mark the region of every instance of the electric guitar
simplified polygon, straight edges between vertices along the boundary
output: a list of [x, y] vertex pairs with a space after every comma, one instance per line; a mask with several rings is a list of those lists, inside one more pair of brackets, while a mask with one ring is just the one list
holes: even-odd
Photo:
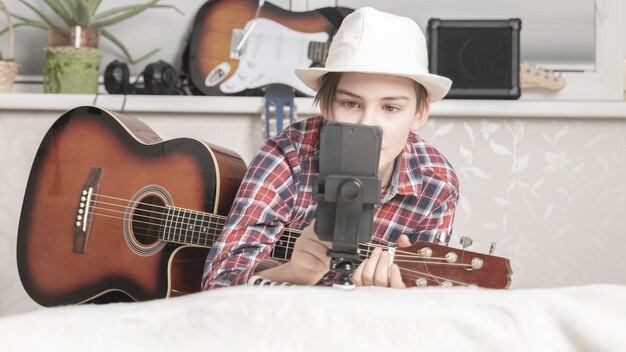
[[274, 84], [285, 84], [306, 95], [313, 95], [314, 91], [307, 87], [295, 76], [294, 69], [315, 66], [322, 66], [325, 62], [332, 34], [345, 16], [353, 10], [345, 8], [326, 8], [305, 12], [290, 12], [265, 1], [257, 17], [258, 4], [263, 1], [253, 0], [213, 0], [207, 2], [197, 12], [189, 42], [189, 51], [183, 59], [191, 84], [203, 95], [227, 95], [240, 93]]
[[519, 77], [521, 89], [545, 89], [555, 91], [562, 89], [566, 85], [566, 81], [564, 77], [549, 70], [525, 63], [521, 63], [520, 68]]
[[[203, 267], [208, 251], [219, 235], [246, 168], [240, 157], [233, 152], [193, 139], [181, 138], [164, 141], [146, 125], [134, 118], [92, 107], [83, 106], [73, 109], [62, 115], [47, 132], [37, 152], [26, 188], [17, 237], [17, 264], [21, 281], [27, 293], [38, 303], [44, 306], [76, 304], [93, 300], [110, 292], [120, 292], [136, 301], [168, 297], [199, 291]], [[395, 261], [400, 267], [405, 285], [476, 286], [494, 288], [506, 288], [510, 285], [511, 269], [507, 259], [426, 243], [418, 243], [410, 247], [395, 250]], [[271, 257], [289, 261], [298, 232], [287, 230], [273, 247]], [[367, 258], [376, 245], [361, 244], [361, 259]]]

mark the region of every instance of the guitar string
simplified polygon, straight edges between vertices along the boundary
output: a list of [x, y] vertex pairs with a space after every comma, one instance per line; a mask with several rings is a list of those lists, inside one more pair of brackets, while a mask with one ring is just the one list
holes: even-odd
[[[428, 261], [424, 260], [418, 262], [422, 263], [426, 263], [435, 265], [464, 266], [471, 268], [471, 266], [467, 264], [453, 263], [442, 263], [448, 259], [444, 257], [423, 257], [417, 254], [399, 249], [396, 249], [395, 258], [428, 259]], [[126, 213], [123, 211], [115, 210], [96, 206], [94, 205], [92, 209], [112, 212], [117, 213]], [[162, 228], [162, 225], [138, 220], [133, 220], [133, 223], [138, 223], [146, 225], [153, 225]], [[195, 239], [197, 234], [199, 239], [201, 235], [205, 235], [200, 231], [190, 230], [192, 239]], [[111, 218], [124, 220], [124, 217], [115, 216], [99, 213], [97, 215], [105, 216]], [[149, 217], [142, 215], [138, 215], [141, 217], [150, 219], [163, 220], [163, 218]], [[160, 239], [159, 235], [143, 235], [146, 237]], [[372, 244], [372, 246], [384, 249], [387, 247], [383, 245]], [[220, 223], [213, 223], [209, 222], [209, 225], [224, 225]], [[102, 204], [116, 205], [111, 203], [107, 203], [99, 202]], [[358, 244], [361, 246], [369, 246], [366, 244]], [[147, 230], [148, 228], [144, 226], [143, 230]], [[185, 232], [189, 232], [189, 230], [184, 229]], [[214, 233], [212, 237], [217, 237]], [[290, 248], [289, 246], [285, 246], [285, 248]], [[93, 215], [96, 215], [95, 211]]]
[[[466, 283], [450, 279], [440, 277], [433, 274], [423, 272], [402, 267], [399, 267], [400, 271], [405, 272], [405, 274], [403, 274], [403, 278], [415, 281], [422, 278], [433, 281], [440, 284], [439, 279], [445, 280], [465, 286], [470, 286], [471, 284]], [[428, 268], [427, 265], [433, 265], [442, 264], [438, 262], [416, 261], [414, 260], [394, 260], [394, 262], [402, 263], [403, 262], [424, 264], [426, 269]], [[94, 213], [94, 215], [103, 216], [119, 220], [122, 218], [102, 214]], [[361, 253], [359, 256], [362, 261], [369, 258], [368, 254]], [[289, 245], [285, 246], [281, 246], [275, 243], [275, 246], [285, 248], [288, 250], [294, 247]], [[158, 236], [147, 236], [150, 237], [154, 237], [158, 238]], [[409, 257], [415, 257], [414, 255]]]
[[[415, 260], [415, 255], [405, 255], [403, 256], [396, 256], [395, 263], [418, 263], [423, 264], [426, 269], [428, 269], [427, 265], [439, 265], [466, 266], [468, 265], [458, 263], [454, 264], [447, 264], [439, 262], [425, 261], [426, 260], [418, 261]], [[407, 268], [399, 267], [402, 271], [409, 271], [407, 272], [417, 275], [411, 275], [405, 274], [404, 277], [408, 279], [417, 279], [424, 276], [434, 278], [436, 282], [440, 281], [436, 279], [444, 279], [432, 274], [412, 270]], [[364, 260], [369, 258], [368, 254], [360, 253], [360, 259]], [[458, 284], [462, 284], [469, 285], [469, 284], [459, 282], [451, 279], [446, 279], [449, 281], [454, 282]], [[281, 247], [285, 247], [288, 249], [292, 249], [292, 247], [288, 245], [286, 246], [282, 246], [276, 243], [276, 246]], [[404, 260], [396, 259], [401, 257], [407, 257], [411, 260]], [[109, 215], [108, 217], [111, 217], [115, 219], [120, 219]], [[99, 215], [108, 216], [101, 214], [96, 214]], [[386, 247], [381, 245], [380, 245], [380, 247]]]
[[[126, 214], [125, 211], [116, 210], [92, 205], [91, 209], [101, 210], [110, 212]], [[161, 217], [153, 217], [147, 216], [143, 214], [136, 214], [134, 215], [144, 219], [150, 219], [162, 221], [164, 219]], [[151, 222], [142, 221], [138, 220], [133, 220], [133, 223], [138, 223], [148, 225], [152, 225], [162, 227], [162, 225]], [[435, 260], [447, 260], [447, 258], [441, 257], [428, 257], [428, 259]], [[107, 205], [111, 205], [119, 207], [123, 207], [123, 206], [110, 203], [102, 202], [98, 202], [98, 203]], [[208, 221], [207, 223], [210, 227], [210, 225], [223, 225], [222, 223], [216, 222], [212, 222]], [[200, 235], [204, 234], [201, 231], [191, 230], [192, 234], [196, 234]], [[397, 250], [396, 255], [398, 257], [402, 257], [403, 250]], [[416, 255], [410, 252], [405, 252], [410, 254], [410, 258]], [[119, 217], [109, 216], [118, 219], [124, 219], [123, 217]], [[190, 219], [190, 218], [183, 217], [183, 220]], [[148, 228], [144, 226], [143, 230], [147, 230]], [[154, 237], [158, 238], [158, 236], [148, 236], [150, 237]], [[182, 229], [187, 232], [190, 230]], [[203, 227], [202, 224], [198, 226]]]
[[471, 284], [452, 279], [434, 275], [432, 274], [428, 274], [420, 272], [419, 271], [406, 268], [399, 268], [403, 271], [407, 271], [416, 274], [412, 277], [417, 278], [424, 276], [428, 276], [436, 281], [437, 283], [441, 285], [441, 281], [448, 281], [455, 284], [463, 286], [471, 286]]
[[[416, 258], [423, 260], [416, 262], [432, 265], [466, 266], [470, 270], [471, 266], [467, 264], [434, 262], [431, 260], [446, 260], [446, 258], [428, 257], [429, 261], [425, 261], [422, 257], [410, 252], [406, 252], [401, 250], [397, 250], [397, 257], [407, 257], [413, 259], [408, 262], [415, 262]], [[192, 214], [199, 215], [208, 215], [217, 219], [226, 220], [225, 216], [213, 214], [209, 214], [189, 209], [178, 208], [179, 210], [191, 212]], [[145, 204], [140, 201], [131, 201], [116, 197], [109, 196], [101, 194], [95, 194], [104, 198], [108, 198], [122, 201], [126, 203]], [[112, 206], [126, 208], [126, 204], [122, 205], [94, 200], [92, 202], [95, 208], [95, 203], [107, 204]], [[167, 209], [177, 209], [170, 206], [162, 206], [154, 204], [148, 204], [152, 209], [156, 208]], [[164, 213], [152, 210], [141, 209], [142, 212], [146, 213], [155, 213], [161, 215]], [[155, 218], [142, 214], [140, 216], [149, 219], [155, 219], [162, 221], [162, 217]], [[286, 249], [290, 249], [291, 239], [292, 236], [288, 236]], [[110, 209], [99, 207], [99, 209], [121, 213], [126, 213], [123, 211], [117, 211]], [[194, 233], [201, 235], [201, 233], [192, 230], [191, 237], [195, 238]], [[208, 225], [224, 225], [219, 223], [213, 223], [209, 220]], [[156, 225], [156, 224], [149, 222], [141, 222], [148, 225]], [[188, 235], [189, 230], [185, 230], [185, 240]], [[424, 273], [419, 273], [422, 275], [433, 276], [435, 275]], [[182, 220], [188, 219], [191, 220], [191, 217], [184, 217], [183, 215]], [[107, 215], [111, 218], [123, 219], [118, 217]], [[145, 236], [148, 237], [154, 237], [159, 238], [159, 236]], [[107, 216], [104, 214], [99, 214], [97, 215]], [[179, 240], [182, 235], [183, 234], [179, 234]], [[370, 246], [366, 245], [360, 244], [360, 246]], [[403, 255], [399, 253], [405, 253], [408, 255]], [[159, 223], [159, 228], [163, 227]], [[133, 223], [137, 223], [136, 219]], [[363, 258], [367, 258], [366, 254]], [[384, 248], [386, 246], [380, 246]], [[404, 270], [406, 268], [400, 268]]]
[[[440, 279], [445, 281], [445, 280], [465, 286], [470, 286], [471, 284], [437, 276], [433, 274], [410, 269], [409, 268], [399, 267], [400, 270], [406, 274], [403, 274], [403, 278], [415, 281], [416, 280], [422, 278], [440, 283]], [[416, 263], [423, 264], [427, 270], [429, 265], [445, 264], [440, 262], [431, 262], [422, 260], [420, 261], [416, 261], [416, 255], [408, 251], [409, 255], [403, 257], [408, 257], [413, 260], [398, 260], [394, 259], [394, 263]], [[109, 219], [121, 220], [124, 218], [98, 213], [94, 213], [94, 215], [103, 216]], [[361, 260], [369, 259], [369, 254], [362, 253], [358, 254]], [[282, 249], [293, 249], [293, 246], [287, 245], [288, 246], [274, 245]], [[384, 245], [372, 244], [377, 247], [386, 248]], [[368, 245], [359, 244], [361, 247], [367, 247]], [[160, 238], [157, 236], [145, 236], [147, 237]], [[463, 264], [455, 264], [458, 266], [463, 266]], [[398, 258], [397, 254], [394, 258]], [[182, 244], [188, 244], [187, 242]], [[421, 259], [418, 256], [417, 259]]]

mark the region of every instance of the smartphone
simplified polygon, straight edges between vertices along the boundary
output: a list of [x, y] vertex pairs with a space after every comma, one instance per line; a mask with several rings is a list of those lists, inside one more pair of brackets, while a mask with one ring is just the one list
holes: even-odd
[[[366, 243], [370, 241], [372, 232], [374, 208], [380, 200], [380, 179], [378, 175], [378, 170], [382, 137], [382, 129], [378, 127], [330, 121], [322, 127], [320, 138], [319, 168], [314, 191], [318, 203], [316, 216], [315, 231], [320, 240], [338, 242], [347, 241], [345, 234], [339, 234], [334, 232], [347, 227], [352, 231], [358, 231], [358, 243]], [[352, 178], [359, 180], [363, 188], [363, 203], [361, 209], [341, 209], [341, 204], [337, 202], [337, 185], [343, 181]]]

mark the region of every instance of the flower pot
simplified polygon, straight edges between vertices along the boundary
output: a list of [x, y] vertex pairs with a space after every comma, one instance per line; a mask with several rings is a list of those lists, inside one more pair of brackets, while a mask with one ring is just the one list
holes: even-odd
[[76, 26], [69, 28], [52, 28], [48, 30], [48, 38], [49, 46], [55, 47], [58, 46], [71, 46], [77, 48], [85, 47], [92, 48], [98, 48], [100, 32], [100, 28], [89, 28]]
[[18, 64], [12, 61], [0, 61], [0, 93], [10, 93], [12, 90], [13, 84], [19, 68]]
[[102, 54], [98, 49], [90, 48], [76, 48], [68, 46], [63, 46], [59, 47], [48, 47], [44, 48], [47, 58], [43, 71], [44, 75], [44, 93], [61, 93], [94, 94], [98, 92], [98, 80], [100, 64], [102, 58]]

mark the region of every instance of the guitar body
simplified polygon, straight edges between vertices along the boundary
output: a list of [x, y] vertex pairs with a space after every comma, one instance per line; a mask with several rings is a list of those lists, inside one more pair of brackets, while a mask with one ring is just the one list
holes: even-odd
[[246, 169], [245, 163], [235, 153], [192, 139], [185, 138], [163, 141], [146, 125], [131, 117], [115, 114], [93, 107], [79, 107], [67, 112], [57, 120], [44, 137], [36, 155], [29, 178], [22, 208], [17, 241], [17, 263], [21, 280], [26, 291], [35, 301], [44, 306], [55, 306], [85, 302], [110, 292], [120, 291], [134, 300], [141, 301], [199, 291], [201, 276], [208, 248], [161, 241], [158, 237], [150, 214], [156, 214], [168, 205], [226, 215]]
[[[293, 72], [295, 68], [323, 65], [325, 60], [319, 55], [311, 55], [311, 43], [329, 44], [331, 36], [343, 18], [353, 10], [345, 8], [328, 8], [305, 12], [293, 12], [285, 10], [267, 2], [263, 6], [257, 20], [253, 22], [259, 1], [253, 0], [210, 0], [197, 13], [190, 38], [188, 57], [184, 59], [192, 85], [204, 95], [253, 94], [255, 90], [271, 84], [278, 83], [294, 87], [299, 92], [306, 95], [315, 93], [299, 81]], [[240, 52], [234, 52], [242, 38], [243, 33], [252, 26], [256, 22]]]

